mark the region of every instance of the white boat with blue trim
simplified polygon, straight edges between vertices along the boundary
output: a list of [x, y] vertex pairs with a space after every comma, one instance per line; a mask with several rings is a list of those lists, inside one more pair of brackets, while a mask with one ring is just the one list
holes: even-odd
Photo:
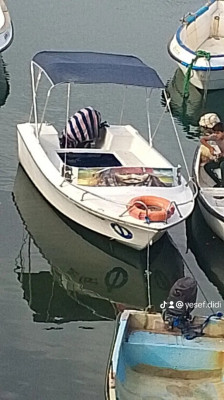
[[197, 11], [193, 13], [188, 13], [182, 20], [182, 22], [168, 45], [168, 51], [170, 55], [178, 64], [180, 68], [185, 74], [186, 82], [190, 81], [195, 86], [200, 89], [207, 90], [224, 89], [224, 0], [209, 0], [206, 4]]
[[11, 19], [6, 2], [7, 1], [1, 0], [0, 1], [0, 52], [2, 52], [7, 49], [10, 45], [13, 39], [13, 27]]
[[[164, 90], [164, 85], [155, 70], [149, 67], [139, 59], [133, 56], [90, 52], [64, 52], [44, 51], [36, 54], [31, 62], [33, 100], [30, 121], [17, 126], [19, 161], [35, 185], [49, 203], [67, 217], [77, 223], [101, 234], [137, 249], [142, 249], [151, 241], [157, 240], [169, 228], [185, 220], [191, 213], [194, 207], [195, 197], [194, 186], [189, 174], [187, 180], [183, 177], [180, 165], [175, 166], [153, 147], [153, 138], [156, 132], [152, 134], [148, 108], [146, 118], [148, 125], [148, 142], [132, 125], [109, 125], [100, 123], [100, 113], [92, 107], [82, 109], [69, 118], [70, 112], [71, 84], [112, 84], [121, 85], [125, 90], [127, 86], [135, 86], [145, 89], [147, 108], [152, 89]], [[62, 128], [66, 127], [62, 132], [57, 127], [55, 119], [45, 122], [45, 113], [52, 90], [58, 88], [62, 84], [67, 87], [66, 119]], [[42, 115], [38, 115], [37, 100], [37, 92], [42, 77], [47, 78], [49, 84]], [[186, 163], [172, 116], [171, 121], [186, 169]], [[169, 100], [167, 106], [170, 112]], [[167, 125], [165, 129], [167, 136]]]

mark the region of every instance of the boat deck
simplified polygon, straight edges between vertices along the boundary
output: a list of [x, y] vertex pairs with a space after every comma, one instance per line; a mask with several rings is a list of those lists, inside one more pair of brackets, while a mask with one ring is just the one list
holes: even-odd
[[[205, 378], [198, 381], [194, 379], [184, 379], [184, 377], [176, 379], [172, 378], [164, 377], [157, 375], [157, 370], [153, 367], [148, 367], [144, 365], [139, 365], [134, 368], [127, 367], [126, 372], [126, 379], [123, 385], [118, 381], [116, 385], [118, 395], [120, 400], [191, 400], [197, 400], [201, 399], [205, 400], [220, 400], [224, 398], [224, 389], [220, 374], [216, 378], [215, 376], [211, 377], [208, 370], [207, 376]], [[165, 368], [164, 375], [167, 370]]]
[[213, 55], [217, 55], [224, 54], [224, 37], [211, 37], [207, 39], [199, 46], [200, 47], [196, 50], [202, 50], [210, 53]]
[[58, 133], [52, 125], [47, 125], [43, 124], [42, 130], [40, 136], [40, 141], [46, 153], [53, 163], [58, 167], [58, 161], [57, 152], [68, 152], [81, 153], [85, 152], [98, 153], [114, 153], [122, 166], [129, 166], [138, 167], [149, 166], [149, 156], [151, 152], [153, 156], [153, 167], [165, 168], [172, 167], [170, 163], [158, 153], [155, 149], [150, 147], [144, 139], [144, 138], [139, 135], [135, 129], [128, 125], [126, 126], [111, 126], [107, 129], [107, 133], [104, 140], [99, 148], [97, 142], [92, 149], [82, 148], [66, 149], [60, 148], [58, 136]]

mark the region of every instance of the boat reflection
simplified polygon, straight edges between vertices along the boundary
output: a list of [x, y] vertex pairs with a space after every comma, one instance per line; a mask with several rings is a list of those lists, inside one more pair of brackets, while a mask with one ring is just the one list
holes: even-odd
[[187, 237], [188, 249], [190, 249], [194, 255], [199, 266], [205, 273], [208, 278], [217, 288], [223, 299], [224, 297], [224, 271], [223, 267], [224, 253], [224, 248], [223, 241], [214, 234], [206, 223], [204, 219], [198, 206], [198, 204], [190, 218], [186, 222], [186, 229]]
[[[86, 320], [107, 318], [114, 319], [119, 310], [127, 307], [144, 308], [148, 305], [147, 289], [145, 271], [148, 264], [151, 272], [150, 281], [152, 302], [158, 311], [160, 305], [167, 297], [170, 289], [174, 282], [184, 275], [184, 266], [183, 259], [167, 234], [152, 246], [149, 252], [146, 250], [138, 251], [106, 238], [98, 234], [69, 221], [57, 213], [43, 198], [26, 175], [23, 169], [19, 166], [15, 182], [13, 194], [14, 201], [23, 222], [26, 234], [22, 245], [20, 261], [15, 270], [24, 290], [24, 296], [34, 313], [34, 321], [45, 321], [62, 322], [70, 320]], [[44, 271], [44, 262], [37, 261], [36, 248], [47, 262], [48, 271]]]
[[0, 107], [2, 107], [5, 103], [10, 91], [9, 76], [9, 75], [6, 69], [6, 65], [4, 61], [1, 52], [0, 55]]
[[[201, 91], [191, 84], [189, 86], [188, 97], [184, 99], [184, 73], [178, 68], [175, 72], [173, 78], [169, 79], [166, 85], [167, 92], [171, 100], [170, 104], [173, 115], [183, 126], [184, 132], [187, 132], [187, 137], [193, 139], [198, 137], [200, 132], [198, 127], [199, 117], [205, 113], [214, 112], [218, 114], [221, 120], [224, 120], [224, 109], [223, 104], [224, 90], [214, 90], [206, 92]], [[162, 103], [165, 107], [165, 102], [162, 98]]]

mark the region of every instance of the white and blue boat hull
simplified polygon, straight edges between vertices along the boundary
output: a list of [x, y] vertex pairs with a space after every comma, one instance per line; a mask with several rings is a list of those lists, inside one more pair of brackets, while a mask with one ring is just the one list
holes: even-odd
[[195, 13], [191, 13], [184, 17], [182, 23], [168, 45], [168, 51], [170, 55], [176, 62], [185, 75], [189, 72], [191, 83], [198, 88], [204, 90], [224, 89], [224, 2], [221, 0], [210, 0], [206, 5], [202, 7]]
[[[219, 320], [215, 318], [211, 320], [203, 337], [199, 337], [189, 341], [177, 332], [167, 331], [163, 328], [163, 321], [160, 314], [149, 314], [144, 311], [125, 310], [121, 315], [113, 349], [107, 383], [107, 399], [132, 400], [154, 399], [161, 400], [177, 400], [181, 399], [186, 400], [190, 399], [195, 400], [201, 399], [220, 400], [224, 398], [223, 368], [224, 364], [223, 358], [224, 348], [222, 337], [224, 330], [224, 319]], [[203, 318], [196, 317], [197, 323]]]

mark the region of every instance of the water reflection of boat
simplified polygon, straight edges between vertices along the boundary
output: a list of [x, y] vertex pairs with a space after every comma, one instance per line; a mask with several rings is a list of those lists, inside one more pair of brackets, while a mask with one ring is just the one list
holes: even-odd
[[224, 250], [223, 241], [216, 236], [214, 234], [206, 223], [204, 219], [198, 206], [197, 205], [193, 213], [186, 223], [188, 247], [192, 252], [194, 254], [198, 264], [208, 277], [211, 282], [217, 287], [222, 297], [224, 298], [224, 271], [223, 266], [224, 254]]
[[[121, 304], [144, 309], [147, 305], [147, 292], [145, 274], [147, 255], [147, 250], [137, 251], [115, 242], [107, 240], [99, 234], [91, 232], [76, 224], [70, 225], [50, 207], [33, 185], [20, 166], [16, 177], [13, 196], [17, 207], [26, 228], [31, 238], [51, 267], [47, 279], [42, 270], [32, 274], [33, 265], [29, 272], [25, 267], [19, 277], [22, 282], [28, 302], [31, 297], [29, 293], [29, 287], [34, 287], [34, 282], [36, 278], [37, 297], [35, 301], [42, 306], [44, 296], [50, 299], [49, 292], [56, 303], [63, 303], [58, 298], [66, 293], [68, 297], [90, 309], [92, 313], [107, 317], [115, 317], [117, 308]], [[153, 302], [157, 308], [168, 295], [170, 288], [177, 279], [183, 275], [183, 260], [167, 235], [152, 247], [149, 254], [150, 262], [152, 293]], [[59, 297], [52, 296], [51, 287], [54, 283], [57, 288]], [[28, 263], [28, 267], [35, 263], [35, 258]], [[82, 313], [75, 317], [85, 319]], [[34, 301], [34, 294], [32, 294], [32, 304]], [[32, 285], [28, 284], [32, 277]]]
[[6, 69], [6, 66], [1, 54], [0, 55], [0, 107], [4, 105], [9, 94], [10, 87], [9, 84], [9, 75]]
[[[169, 79], [166, 85], [166, 89], [171, 99], [171, 109], [174, 116], [183, 126], [185, 131], [192, 137], [199, 136], [198, 123], [201, 115], [208, 112], [214, 112], [218, 114], [221, 120], [224, 120], [224, 111], [223, 102], [224, 90], [220, 90], [210, 91], [206, 93], [201, 92], [194, 86], [190, 83], [189, 88], [188, 97], [184, 99], [184, 75], [182, 71], [178, 68], [175, 72], [173, 78]], [[162, 100], [163, 105], [165, 106], [164, 100]]]

